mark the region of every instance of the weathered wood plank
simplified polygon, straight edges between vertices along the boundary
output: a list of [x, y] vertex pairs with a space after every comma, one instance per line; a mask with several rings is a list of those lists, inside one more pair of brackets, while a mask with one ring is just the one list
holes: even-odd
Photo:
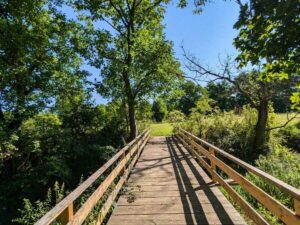
[[109, 220], [107, 225], [122, 224], [140, 225], [143, 224], [203, 224], [246, 224], [239, 214], [220, 191], [217, 187], [213, 186], [213, 182], [200, 166], [191, 156], [189, 152], [179, 144], [170, 138], [156, 138], [149, 141], [144, 151], [140, 157], [128, 180], [126, 189], [117, 202], [117, 206]]
[[[64, 217], [60, 217], [61, 214], [69, 213], [68, 212], [72, 210], [69, 208], [72, 203], [86, 190], [109, 168], [123, 155], [123, 153], [128, 151], [134, 144], [148, 133], [149, 135], [149, 129], [143, 132], [134, 140], [129, 143], [116, 154], [107, 162], [93, 174], [79, 186], [60, 202], [40, 219], [34, 224], [37, 225], [46, 225], [50, 224], [54, 221], [59, 217], [63, 219], [67, 217], [63, 215], [62, 216]], [[69, 217], [70, 218], [72, 219], [74, 217]]]
[[[181, 130], [179, 133], [178, 137], [185, 146], [192, 151], [195, 156], [195, 149], [202, 154], [208, 157], [211, 163], [210, 167], [205, 161], [200, 159], [198, 154], [198, 158], [202, 165], [211, 173], [212, 177], [220, 183], [228, 192], [233, 197], [235, 201], [239, 203], [249, 215], [258, 224], [268, 224], [265, 220], [252, 209], [250, 209], [248, 204], [244, 200], [240, 198], [237, 193], [225, 184], [222, 178], [218, 175], [212, 165], [216, 166], [224, 172], [231, 178], [235, 181], [257, 200], [266, 208], [279, 218], [284, 222], [291, 225], [300, 224], [300, 218], [297, 213], [297, 193], [300, 191], [296, 189], [275, 178], [244, 162], [219, 149], [212, 145], [208, 144], [209, 152], [199, 144], [195, 143], [195, 139], [203, 143], [202, 140], [185, 131]], [[253, 173], [270, 182], [279, 188], [283, 191], [289, 193], [294, 197], [295, 205], [295, 213], [277, 200], [249, 181], [244, 177], [233, 169], [227, 165], [215, 155], [215, 151], [229, 159]], [[194, 140], [192, 142], [188, 141], [191, 136]], [[213, 149], [214, 151], [210, 150]]]
[[239, 159], [219, 148], [205, 141], [186, 131], [182, 129], [180, 131], [192, 137], [194, 141], [196, 140], [208, 147], [214, 148], [217, 153], [223, 156], [242, 167], [251, 172], [271, 183], [280, 189], [284, 192], [289, 194], [295, 198], [299, 200], [300, 200], [300, 190], [282, 181], [263, 171]]

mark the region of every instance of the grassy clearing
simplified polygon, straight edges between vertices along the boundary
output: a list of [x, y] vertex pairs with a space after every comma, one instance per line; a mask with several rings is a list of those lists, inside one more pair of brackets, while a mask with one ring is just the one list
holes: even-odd
[[150, 125], [151, 132], [151, 136], [171, 136], [173, 133], [173, 127], [171, 123], [164, 122], [162, 123], [154, 123]]
[[[169, 136], [173, 135], [173, 127], [172, 123], [167, 122], [163, 122], [161, 123], [153, 123], [150, 125], [151, 131], [151, 135], [154, 136]], [[276, 125], [277, 126], [285, 123], [287, 119], [285, 113], [276, 114], [276, 115], [274, 119], [274, 125]], [[294, 124], [298, 122], [300, 122], [300, 118], [297, 118], [290, 122], [290, 124]], [[240, 119], [240, 116], [236, 116], [236, 119]], [[290, 114], [290, 117], [294, 116], [292, 115], [294, 114]], [[212, 118], [208, 118], [212, 120], [214, 119]]]
[[[287, 117], [286, 113], [277, 113], [275, 117], [275, 118], [274, 122], [276, 126], [281, 125], [283, 124], [287, 121]], [[289, 124], [293, 125], [291, 124], [295, 124], [299, 122], [300, 122], [300, 117], [298, 114], [297, 118], [296, 118], [289, 123]], [[296, 114], [292, 113], [290, 114], [289, 115], [290, 118], [294, 116]]]

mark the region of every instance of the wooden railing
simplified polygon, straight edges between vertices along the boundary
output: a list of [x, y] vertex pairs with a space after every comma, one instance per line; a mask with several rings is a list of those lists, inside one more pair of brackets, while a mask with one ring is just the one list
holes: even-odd
[[[102, 223], [128, 176], [131, 170], [139, 157], [141, 152], [149, 137], [150, 130], [148, 129], [119, 151], [106, 163], [93, 174], [72, 192], [34, 224], [37, 225], [47, 225], [57, 221], [64, 225], [77, 225], [82, 224], [99, 201], [108, 190], [111, 185], [118, 179], [117, 184], [112, 189], [102, 206], [95, 221], [97, 225]], [[89, 188], [107, 171], [111, 171], [104, 180], [81, 206], [74, 214], [74, 201], [80, 198], [81, 195]]]
[[[218, 148], [215, 146], [180, 128], [178, 134], [176, 135], [181, 142], [210, 174], [213, 180], [221, 185], [231, 197], [251, 219], [257, 224], [269, 224], [264, 218], [221, 177], [219, 171], [223, 171], [228, 177], [232, 179], [249, 194], [259, 202], [274, 215], [287, 225], [300, 225], [300, 190], [299, 190], [247, 163]], [[280, 189], [283, 192], [290, 195], [294, 201], [294, 211], [290, 209], [248, 180], [226, 163], [220, 157], [225, 158], [227, 162], [228, 160], [251, 173], [252, 173]], [[207, 158], [207, 162], [203, 157]]]

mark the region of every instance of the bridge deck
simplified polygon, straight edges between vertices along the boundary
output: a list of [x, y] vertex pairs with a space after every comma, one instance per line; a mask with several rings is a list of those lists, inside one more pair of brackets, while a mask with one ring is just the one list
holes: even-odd
[[131, 174], [126, 186], [124, 193], [120, 196], [115, 209], [108, 222], [108, 225], [147, 225], [154, 224], [161, 225], [190, 224], [246, 224], [240, 215], [231, 204], [224, 196], [217, 187], [212, 185], [212, 181], [205, 172], [191, 156], [188, 152], [175, 138], [155, 137], [150, 140], [143, 152]]

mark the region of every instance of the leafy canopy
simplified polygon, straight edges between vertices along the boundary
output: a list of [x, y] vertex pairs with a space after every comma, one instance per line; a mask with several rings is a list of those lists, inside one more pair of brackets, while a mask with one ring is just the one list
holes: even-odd
[[[288, 79], [290, 75], [299, 74], [300, 53], [300, 17], [300, 2], [298, 1], [279, 0], [269, 1], [252, 0], [244, 4], [240, 4], [240, 15], [239, 19], [235, 25], [235, 28], [239, 29], [239, 34], [234, 42], [240, 53], [237, 59], [239, 62], [241, 67], [245, 66], [249, 63], [262, 66], [263, 70], [262, 77], [268, 81], [271, 79], [280, 79], [278, 80]], [[300, 109], [300, 92], [298, 91], [292, 94], [291, 100], [294, 104], [294, 107]], [[300, 89], [299, 85], [298, 90]]]

